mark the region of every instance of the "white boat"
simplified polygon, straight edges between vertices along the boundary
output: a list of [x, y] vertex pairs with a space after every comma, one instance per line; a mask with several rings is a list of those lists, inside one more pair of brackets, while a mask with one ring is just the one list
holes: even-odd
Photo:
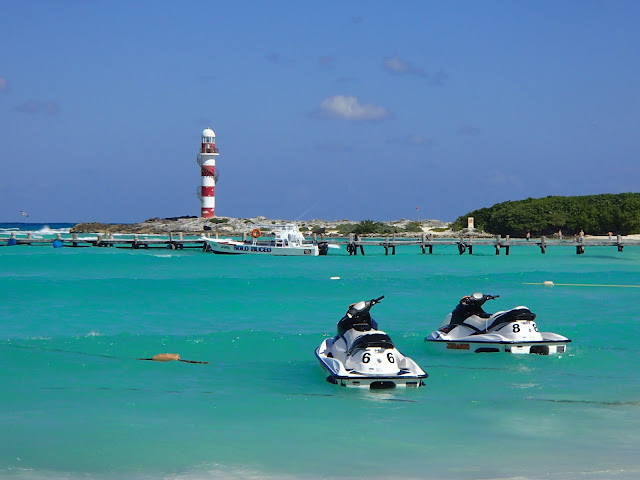
[[453, 311], [447, 315], [438, 329], [425, 338], [425, 341], [444, 350], [455, 352], [471, 352], [480, 353], [503, 352], [515, 354], [535, 354], [544, 355], [565, 353], [567, 344], [572, 341], [561, 335], [550, 332], [540, 332], [535, 321], [536, 315], [524, 306], [518, 306], [509, 310], [496, 312], [492, 314], [484, 312], [482, 306], [486, 301], [499, 297], [475, 292], [472, 296], [463, 297]]
[[403, 387], [419, 387], [424, 385], [424, 380], [429, 376], [413, 360], [399, 352], [386, 332], [379, 330], [376, 322], [370, 316], [369, 309], [384, 297], [365, 302], [361, 301], [351, 305], [346, 315], [337, 324], [338, 334], [334, 337], [325, 339], [314, 352], [322, 368], [328, 375], [326, 379], [329, 383], [352, 387], [364, 387], [372, 389]]
[[264, 225], [258, 225], [252, 230], [249, 238], [245, 241], [235, 240], [228, 238], [211, 238], [203, 236], [202, 239], [206, 242], [207, 250], [217, 254], [246, 254], [280, 256], [319, 256], [319, 249], [317, 244], [306, 240], [299, 230], [298, 225], [291, 223], [286, 224]]

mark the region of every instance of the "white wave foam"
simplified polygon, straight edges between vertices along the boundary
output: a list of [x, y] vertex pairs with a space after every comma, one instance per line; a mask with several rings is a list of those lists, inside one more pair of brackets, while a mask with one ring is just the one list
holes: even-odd
[[[18, 480], [49, 480], [53, 478], [63, 478], [67, 480], [84, 480], [88, 478], [96, 480], [118, 480], [125, 478], [132, 480], [148, 480], [152, 478], [160, 478], [164, 480], [310, 480], [319, 480], [338, 479], [345, 480], [362, 478], [354, 471], [352, 475], [346, 474], [341, 475], [297, 474], [266, 473], [251, 469], [245, 469], [240, 467], [232, 468], [217, 464], [208, 464], [196, 467], [189, 471], [171, 474], [159, 474], [155, 472], [144, 473], [140, 472], [135, 473], [125, 472], [106, 474], [98, 474], [91, 472], [47, 471], [18, 467], [0, 468], [0, 477]], [[636, 480], [640, 471], [636, 468], [625, 469], [621, 468], [609, 470], [562, 471], [514, 476], [482, 477], [488, 480]], [[467, 475], [441, 473], [427, 477], [440, 480], [451, 479], [461, 480], [478, 478], [472, 472]], [[388, 475], [374, 476], [368, 475], [369, 480], [413, 480], [424, 479], [424, 476], [415, 477], [403, 475]]]
[[33, 232], [34, 233], [45, 235], [67, 234], [70, 232], [70, 228], [63, 228], [53, 229], [48, 226], [50, 225], [46, 225], [40, 229]]
[[11, 234], [26, 235], [30, 233], [35, 238], [42, 238], [42, 235], [70, 234], [70, 227], [66, 228], [52, 228], [48, 225], [45, 225], [37, 229], [37, 225], [30, 228], [26, 224], [24, 228], [16, 227], [10, 227], [0, 228], [0, 235], [9, 235]]

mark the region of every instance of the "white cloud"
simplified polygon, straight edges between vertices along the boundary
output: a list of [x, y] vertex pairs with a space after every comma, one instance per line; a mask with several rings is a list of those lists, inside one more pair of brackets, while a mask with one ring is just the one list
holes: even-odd
[[405, 136], [392, 138], [387, 140], [386, 143], [392, 144], [403, 145], [426, 146], [433, 146], [435, 141], [431, 138], [418, 135], [410, 134]]
[[380, 120], [389, 116], [389, 112], [386, 108], [368, 103], [364, 104], [360, 104], [357, 98], [352, 96], [346, 96], [339, 95], [327, 98], [321, 103], [319, 110], [319, 115], [335, 118], [350, 120]]
[[388, 57], [384, 58], [383, 63], [384, 68], [390, 72], [399, 75], [414, 75], [426, 77], [426, 73], [421, 69], [413, 66], [408, 62], [402, 59], [397, 55], [392, 56], [394, 57]]
[[441, 69], [434, 74], [430, 73], [419, 67], [414, 66], [409, 62], [401, 58], [397, 54], [391, 57], [385, 57], [383, 60], [383, 68], [394, 75], [403, 76], [405, 75], [416, 76], [426, 80], [427, 84], [431, 86], [443, 86], [446, 82], [449, 76]]

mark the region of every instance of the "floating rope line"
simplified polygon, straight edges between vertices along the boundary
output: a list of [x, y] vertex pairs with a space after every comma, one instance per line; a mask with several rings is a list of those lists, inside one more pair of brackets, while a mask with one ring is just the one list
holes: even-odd
[[629, 288], [640, 288], [640, 285], [626, 285], [604, 284], [583, 284], [561, 283], [555, 283], [550, 281], [546, 281], [541, 283], [531, 283], [525, 282], [522, 284], [529, 285], [560, 286], [571, 286], [594, 287], [608, 287]]

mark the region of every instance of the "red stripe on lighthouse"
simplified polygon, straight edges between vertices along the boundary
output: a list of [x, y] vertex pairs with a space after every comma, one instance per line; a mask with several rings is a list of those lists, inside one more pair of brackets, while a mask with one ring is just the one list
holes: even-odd
[[205, 207], [201, 208], [201, 217], [204, 218], [209, 218], [214, 217], [214, 208], [203, 208]]
[[201, 189], [201, 195], [204, 196], [209, 197], [213, 197], [214, 195], [214, 191], [215, 187], [213, 186], [202, 186]]
[[201, 176], [211, 176], [211, 177], [215, 176], [215, 165], [203, 165], [201, 168]]

